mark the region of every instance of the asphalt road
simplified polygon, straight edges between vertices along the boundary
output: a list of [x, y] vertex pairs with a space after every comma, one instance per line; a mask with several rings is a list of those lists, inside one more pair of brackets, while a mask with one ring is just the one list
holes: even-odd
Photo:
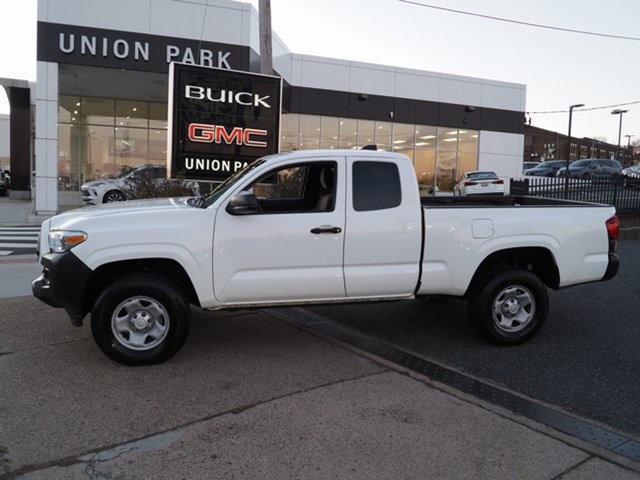
[[513, 347], [498, 347], [487, 343], [467, 322], [465, 302], [456, 300], [420, 300], [385, 304], [318, 307], [310, 310], [364, 332], [469, 373], [508, 387], [516, 391], [575, 413], [610, 425], [620, 430], [640, 435], [640, 241], [620, 242], [618, 252], [622, 258], [619, 274], [609, 282], [588, 284], [551, 293], [550, 313], [546, 323], [537, 336], [524, 345]]

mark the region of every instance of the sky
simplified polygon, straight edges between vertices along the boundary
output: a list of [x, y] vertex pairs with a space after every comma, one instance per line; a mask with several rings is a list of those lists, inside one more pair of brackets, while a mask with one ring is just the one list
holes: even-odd
[[[394, 0], [272, 0], [272, 27], [293, 52], [508, 81], [527, 85], [527, 111], [566, 110], [570, 104], [584, 103], [588, 108], [640, 100], [640, 41], [619, 40], [540, 29], [464, 16], [406, 4]], [[619, 35], [640, 36], [640, 0], [519, 0], [417, 0], [435, 5], [525, 21]], [[19, 0], [0, 17], [0, 77], [36, 79], [36, 0]], [[618, 135], [618, 117], [610, 114], [611, 108], [589, 112], [574, 112], [573, 135], [578, 136], [599, 136], [616, 144]], [[566, 133], [568, 113], [531, 116], [533, 125]], [[624, 116], [622, 134], [640, 135], [640, 104], [629, 106], [630, 112]], [[0, 112], [9, 112], [4, 92], [0, 90]], [[132, 7], [144, 0], [131, 0]], [[257, 8], [259, 0], [249, 0]], [[194, 24], [200, 25], [201, 19], [194, 18]]]

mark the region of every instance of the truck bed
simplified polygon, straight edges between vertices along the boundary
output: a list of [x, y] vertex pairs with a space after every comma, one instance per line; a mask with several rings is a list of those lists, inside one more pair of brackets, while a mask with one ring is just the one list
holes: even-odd
[[467, 208], [506, 207], [608, 207], [608, 205], [557, 199], [510, 195], [469, 195], [465, 196], [449, 196], [421, 197], [420, 200], [422, 206], [426, 208]]

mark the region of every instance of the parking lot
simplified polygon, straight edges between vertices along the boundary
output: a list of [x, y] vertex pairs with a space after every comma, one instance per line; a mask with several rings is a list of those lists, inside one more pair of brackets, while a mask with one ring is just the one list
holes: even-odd
[[[578, 440], [451, 390], [435, 388], [427, 378], [423, 380], [306, 332], [261, 311], [194, 312], [191, 334], [183, 350], [166, 364], [132, 369], [109, 361], [93, 343], [89, 327], [73, 328], [63, 312], [51, 308], [28, 296], [0, 299], [0, 378], [0, 479], [137, 478], [212, 478], [243, 478], [259, 476], [265, 478], [391, 477], [422, 478], [427, 475], [456, 478], [636, 478], [629, 460], [594, 449]], [[313, 312], [451, 367], [542, 401], [639, 437], [640, 423], [637, 406], [640, 384], [635, 375], [639, 363], [637, 313], [628, 306], [638, 303], [639, 289], [634, 282], [640, 263], [640, 241], [623, 241], [619, 248], [623, 263], [617, 279], [552, 293], [551, 315], [541, 333], [526, 345], [508, 348], [492, 347], [474, 332], [466, 320], [464, 301], [433, 299], [403, 303], [313, 308]], [[9, 265], [13, 283], [32, 275], [37, 264]]]
[[552, 292], [549, 316], [545, 325], [536, 337], [524, 345], [509, 348], [492, 346], [479, 337], [466, 319], [466, 303], [458, 300], [433, 299], [402, 303], [322, 307], [311, 309], [315, 312], [371, 335], [446, 364], [497, 383], [534, 398], [613, 426], [618, 429], [640, 435], [640, 379], [636, 373], [640, 364], [640, 286], [638, 274], [640, 270], [640, 241], [622, 241], [619, 245], [621, 264], [619, 273], [613, 280]]

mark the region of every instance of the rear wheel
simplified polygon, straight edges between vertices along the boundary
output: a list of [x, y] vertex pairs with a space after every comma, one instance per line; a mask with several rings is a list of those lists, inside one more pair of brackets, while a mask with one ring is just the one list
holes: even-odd
[[470, 294], [468, 301], [468, 314], [473, 323], [481, 327], [488, 339], [497, 344], [504, 345], [510, 345], [523, 343], [536, 334], [545, 322], [548, 310], [548, 294], [545, 286], [539, 278], [529, 271], [514, 268], [485, 276], [485, 282], [477, 282], [480, 286]]
[[186, 339], [189, 328], [189, 307], [180, 290], [164, 278], [150, 274], [133, 274], [119, 279], [106, 289], [98, 298], [91, 313], [91, 327], [93, 336], [100, 349], [111, 359], [127, 365], [145, 365], [159, 363], [169, 358], [179, 350]]

